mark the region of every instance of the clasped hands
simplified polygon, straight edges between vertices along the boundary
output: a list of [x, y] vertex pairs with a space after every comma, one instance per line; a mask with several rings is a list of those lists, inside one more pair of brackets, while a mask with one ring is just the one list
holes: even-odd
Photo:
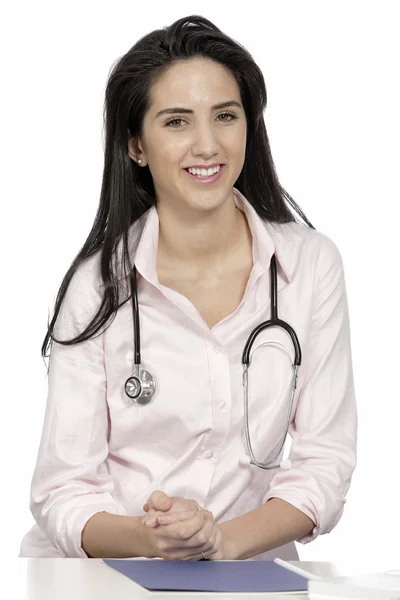
[[210, 511], [203, 509], [199, 510], [196, 501], [178, 497], [169, 497], [163, 491], [154, 491], [142, 509], [148, 514], [142, 518], [142, 523], [150, 529], [149, 534], [152, 547], [157, 551], [157, 556], [166, 560], [189, 560], [196, 561], [203, 559], [203, 554], [209, 560], [229, 560], [227, 551], [222, 532], [215, 523], [213, 515]]

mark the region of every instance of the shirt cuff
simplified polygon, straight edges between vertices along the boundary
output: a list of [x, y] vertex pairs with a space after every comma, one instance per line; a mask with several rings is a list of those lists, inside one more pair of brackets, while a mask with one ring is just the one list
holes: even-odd
[[281, 492], [270, 490], [264, 498], [263, 503], [264, 503], [273, 498], [279, 498], [287, 502], [302, 512], [312, 520], [316, 525], [310, 533], [294, 541], [302, 544], [306, 544], [312, 541], [318, 537], [320, 533], [320, 521], [318, 513], [315, 511], [310, 510], [308, 503], [305, 500], [303, 496], [293, 491], [289, 491]]
[[124, 516], [126, 511], [119, 503], [105, 503], [96, 505], [92, 503], [85, 506], [72, 508], [64, 517], [64, 533], [56, 540], [53, 543], [60, 552], [66, 557], [89, 558], [82, 548], [82, 532], [89, 519], [96, 513], [103, 512]]

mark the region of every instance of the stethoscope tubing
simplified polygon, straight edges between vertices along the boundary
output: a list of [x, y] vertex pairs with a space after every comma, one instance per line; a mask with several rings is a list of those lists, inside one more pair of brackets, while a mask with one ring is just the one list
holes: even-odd
[[[275, 255], [271, 256], [270, 271], [271, 303], [271, 319], [260, 324], [251, 332], [244, 348], [242, 356], [243, 372], [244, 402], [244, 417], [246, 444], [252, 464], [266, 470], [279, 468], [280, 464], [276, 462], [284, 447], [290, 424], [290, 420], [294, 401], [295, 391], [297, 387], [298, 370], [301, 363], [302, 357], [300, 344], [296, 333], [292, 327], [286, 322], [278, 318], [277, 295], [277, 272]], [[259, 461], [255, 458], [250, 439], [248, 411], [248, 373], [250, 365], [250, 352], [256, 338], [262, 331], [272, 327], [280, 327], [287, 331], [291, 338], [293, 345], [295, 354], [294, 361], [292, 366], [293, 370], [291, 392], [285, 427], [285, 431], [279, 446], [272, 459], [264, 463]], [[287, 351], [283, 344], [278, 344], [280, 345]]]

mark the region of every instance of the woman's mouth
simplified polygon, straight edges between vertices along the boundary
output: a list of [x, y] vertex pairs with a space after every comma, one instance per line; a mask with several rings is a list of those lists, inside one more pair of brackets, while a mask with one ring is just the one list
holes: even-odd
[[202, 175], [202, 171], [206, 171], [202, 169], [193, 169], [194, 173], [190, 173], [188, 169], [184, 169], [188, 177], [193, 181], [197, 183], [206, 184], [211, 184], [217, 182], [220, 178], [224, 169], [225, 165], [221, 164], [219, 167], [218, 171], [210, 175], [206, 174]]

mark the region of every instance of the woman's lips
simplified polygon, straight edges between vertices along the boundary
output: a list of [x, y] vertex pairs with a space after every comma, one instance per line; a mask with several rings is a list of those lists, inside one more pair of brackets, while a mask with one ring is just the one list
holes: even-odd
[[199, 177], [190, 173], [185, 169], [184, 170], [188, 177], [193, 181], [197, 183], [204, 184], [211, 184], [217, 182], [220, 178], [224, 169], [225, 165], [221, 165], [219, 171], [211, 176], [209, 177]]

